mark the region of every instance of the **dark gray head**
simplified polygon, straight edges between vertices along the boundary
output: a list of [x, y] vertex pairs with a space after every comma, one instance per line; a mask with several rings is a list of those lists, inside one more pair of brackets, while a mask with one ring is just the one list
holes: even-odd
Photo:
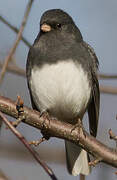
[[52, 9], [47, 11], [42, 15], [41, 19], [40, 24], [46, 23], [51, 24], [53, 25], [58, 23], [65, 24], [74, 24], [73, 19], [72, 21], [71, 15], [70, 17], [67, 13], [60, 9]]
[[73, 20], [70, 15], [67, 14], [67, 13], [60, 9], [53, 9], [46, 11], [42, 16], [40, 22], [40, 29], [43, 34], [44, 31], [44, 33], [48, 32], [46, 33], [53, 32], [60, 32], [65, 33], [63, 32], [70, 33], [74, 34], [77, 38], [77, 39], [81, 40], [82, 38], [82, 36], [79, 30], [76, 26]]

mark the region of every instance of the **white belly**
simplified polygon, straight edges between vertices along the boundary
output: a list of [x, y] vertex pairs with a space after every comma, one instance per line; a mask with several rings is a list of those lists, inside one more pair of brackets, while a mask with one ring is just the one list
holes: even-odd
[[41, 111], [44, 110], [48, 110], [51, 114], [59, 119], [63, 120], [69, 118], [69, 119], [77, 117], [81, 115], [85, 112], [86, 107], [90, 97], [91, 89], [88, 82], [87, 78], [87, 74], [83, 71], [81, 65], [77, 66], [70, 60], [65, 62], [64, 61], [53, 64], [48, 64], [41, 67], [40, 69], [35, 67], [32, 71], [31, 74], [31, 79], [30, 84], [34, 100], [37, 106]]

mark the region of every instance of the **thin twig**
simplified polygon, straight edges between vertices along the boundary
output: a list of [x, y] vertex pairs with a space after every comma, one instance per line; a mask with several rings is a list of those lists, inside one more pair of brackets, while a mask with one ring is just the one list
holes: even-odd
[[22, 35], [22, 33], [26, 24], [30, 10], [32, 6], [32, 4], [34, 0], [29, 0], [28, 5], [27, 5], [23, 20], [20, 27], [19, 32], [18, 32], [16, 40], [13, 46], [10, 50], [9, 54], [8, 55], [5, 59], [3, 67], [0, 74], [0, 83], [1, 83], [4, 77], [6, 70], [6, 69], [11, 58], [15, 52], [18, 45], [21, 39]]
[[12, 125], [2, 113], [1, 111], [0, 113], [0, 117], [3, 121], [10, 129], [15, 135], [25, 146], [35, 159], [43, 168], [51, 178], [53, 180], [57, 180], [56, 176], [55, 175], [50, 167], [46, 165], [46, 163], [41, 160], [40, 159], [38, 153], [33, 149], [31, 147], [28, 142], [24, 137], [25, 136], [20, 135], [22, 134], [18, 132], [14, 126], [12, 126]]
[[[6, 25], [12, 30], [16, 33], [18, 34], [19, 30], [19, 29], [9, 23], [6, 19], [1, 16], [0, 17], [0, 21], [1, 21]], [[31, 45], [26, 38], [22, 36], [21, 39], [25, 44], [26, 45], [27, 45], [30, 49]]]
[[100, 91], [103, 93], [109, 94], [113, 94], [114, 95], [115, 94], [116, 96], [117, 92], [117, 87], [113, 87], [109, 86], [100, 85]]
[[[8, 64], [7, 69], [6, 70], [11, 73], [25, 77], [26, 75], [26, 74], [25, 70], [12, 63], [13, 64]], [[0, 62], [0, 68], [4, 67], [3, 66], [3, 63]]]
[[99, 73], [98, 77], [100, 78], [98, 79], [117, 79], [117, 74], [109, 74]]
[[41, 144], [43, 142], [48, 140], [44, 137], [40, 138], [40, 139], [35, 141], [35, 140], [29, 142], [30, 146], [31, 145], [37, 146]]
[[3, 174], [5, 173], [0, 169], [0, 180], [11, 180], [5, 175], [7, 174]]
[[85, 180], [85, 175], [81, 174], [80, 175], [80, 180]]
[[102, 159], [98, 158], [96, 159], [95, 159], [89, 162], [89, 166], [95, 166], [100, 162], [101, 162]]

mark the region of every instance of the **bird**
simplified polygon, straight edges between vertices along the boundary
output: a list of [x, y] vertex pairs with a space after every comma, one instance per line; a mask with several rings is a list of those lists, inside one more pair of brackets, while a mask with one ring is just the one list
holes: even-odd
[[[41, 113], [45, 112], [44, 111], [48, 112], [50, 116], [56, 118], [57, 120], [69, 123], [75, 126], [78, 121], [78, 117], [82, 121], [84, 114], [88, 111], [89, 123], [89, 131], [92, 136], [96, 137], [97, 133], [99, 114], [100, 98], [99, 85], [97, 73], [99, 64], [98, 59], [93, 49], [89, 44], [84, 41], [81, 33], [79, 29], [76, 25], [71, 16], [66, 12], [60, 9], [51, 9], [44, 12], [41, 17], [40, 22], [40, 29], [38, 34], [34, 42], [29, 51], [27, 59], [26, 68], [27, 83], [32, 104], [33, 109], [37, 110]], [[85, 175], [90, 174], [91, 170], [89, 166], [89, 157], [86, 151], [77, 145], [65, 140], [66, 158], [66, 162], [68, 171], [71, 175], [76, 176], [80, 174]]]

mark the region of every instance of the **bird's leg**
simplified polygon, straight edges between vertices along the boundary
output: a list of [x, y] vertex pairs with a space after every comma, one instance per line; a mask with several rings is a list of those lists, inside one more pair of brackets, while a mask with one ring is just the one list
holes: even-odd
[[[80, 135], [81, 131], [85, 137], [84, 131], [83, 128], [84, 130], [81, 119], [79, 117], [77, 122], [74, 126], [71, 131], [71, 134], [77, 127], [78, 131], [78, 135]], [[79, 138], [79, 137], [78, 136], [78, 138]]]
[[79, 117], [78, 120], [76, 124], [74, 126], [71, 131], [72, 132], [77, 128], [82, 128], [82, 123]]
[[48, 112], [50, 111], [44, 109], [44, 111], [43, 109], [40, 113], [40, 117], [43, 117], [44, 121], [43, 121], [41, 133], [43, 134], [43, 138], [46, 138], [44, 139], [49, 140], [50, 136], [48, 132], [46, 131], [44, 127], [45, 127], [46, 121], [47, 119], [49, 122], [49, 127], [50, 125], [50, 117]]
[[44, 109], [40, 112], [40, 117], [44, 116], [48, 117], [46, 116], [50, 116], [48, 114], [48, 110]]
[[46, 131], [44, 127], [45, 127], [46, 121], [47, 120], [49, 120], [49, 127], [50, 125], [50, 120], [49, 116], [48, 111], [44, 109], [44, 111], [43, 109], [40, 113], [40, 118], [43, 117], [44, 121], [43, 121], [41, 133], [42, 133], [43, 137], [38, 140], [34, 140], [29, 142], [30, 145], [34, 145], [37, 146], [41, 144], [43, 142], [49, 140], [50, 136], [48, 132]]
[[17, 96], [16, 107], [18, 113], [18, 117], [16, 121], [12, 122], [12, 125], [15, 127], [17, 127], [18, 124], [25, 119], [24, 110], [24, 109], [23, 107], [24, 103], [20, 96]]

